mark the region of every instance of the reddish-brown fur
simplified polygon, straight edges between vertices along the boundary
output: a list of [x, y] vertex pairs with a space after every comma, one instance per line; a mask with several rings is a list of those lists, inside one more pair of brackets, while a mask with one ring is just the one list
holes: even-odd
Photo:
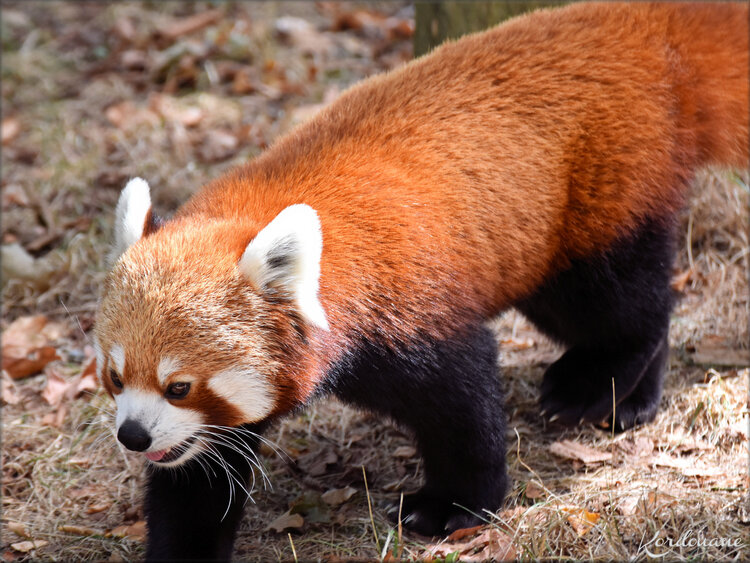
[[[122, 334], [150, 322], [162, 350], [176, 349], [209, 377], [211, 370], [227, 364], [236, 350], [225, 350], [209, 337], [212, 329], [228, 321], [256, 327], [263, 342], [256, 348], [279, 390], [276, 413], [303, 401], [354, 337], [407, 343], [423, 334], [441, 337], [509, 307], [574, 259], [598, 253], [648, 219], [671, 216], [682, 206], [686, 185], [697, 167], [713, 164], [748, 166], [748, 9], [746, 4], [586, 4], [537, 13], [445, 46], [401, 69], [357, 85], [319, 115], [279, 141], [257, 159], [211, 183], [187, 203], [172, 221], [131, 248], [127, 265], [116, 266], [108, 290], [116, 290], [121, 276], [157, 275], [157, 268], [175, 272], [181, 287], [157, 288], [153, 302], [135, 303]], [[318, 212], [324, 237], [319, 297], [330, 323], [330, 333], [314, 330], [306, 347], [299, 346], [288, 326], [291, 305], [262, 303], [245, 291], [235, 267], [248, 242], [286, 206], [306, 202]], [[172, 322], [163, 299], [201, 304], [205, 294], [226, 295], [227, 307], [208, 316], [198, 307], [194, 323]], [[158, 357], [127, 357], [132, 373], [153, 374]], [[206, 388], [194, 400], [214, 401]], [[234, 419], [228, 404], [225, 420]]]

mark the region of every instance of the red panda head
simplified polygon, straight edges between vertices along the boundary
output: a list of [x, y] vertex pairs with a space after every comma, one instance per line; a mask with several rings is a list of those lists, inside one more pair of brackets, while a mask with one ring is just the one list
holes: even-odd
[[103, 385], [117, 403], [116, 428], [119, 440], [130, 449], [143, 452], [150, 460], [161, 465], [179, 465], [209, 446], [214, 429], [262, 421], [301, 402], [309, 392], [303, 374], [309, 361], [310, 334], [319, 329], [328, 330], [326, 315], [317, 297], [322, 239], [317, 213], [307, 205], [290, 205], [265, 226], [201, 216], [177, 217], [158, 228], [152, 214], [147, 182], [136, 178], [128, 183], [117, 202], [114, 242], [110, 256], [112, 267], [103, 284], [96, 327], [97, 371]]

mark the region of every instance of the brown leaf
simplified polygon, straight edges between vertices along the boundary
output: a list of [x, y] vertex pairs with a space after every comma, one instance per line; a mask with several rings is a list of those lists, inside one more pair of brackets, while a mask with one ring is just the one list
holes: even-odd
[[113, 27], [115, 34], [121, 39], [127, 42], [132, 42], [136, 36], [136, 30], [132, 20], [127, 17], [121, 17], [116, 20]]
[[416, 447], [408, 446], [401, 446], [396, 448], [392, 454], [392, 457], [397, 458], [410, 458], [414, 457], [417, 453]]
[[57, 428], [61, 428], [64, 421], [68, 411], [68, 407], [64, 404], [60, 404], [54, 412], [49, 413], [42, 417], [41, 424], [47, 426], [51, 426]]
[[24, 524], [18, 522], [10, 521], [5, 524], [7, 529], [11, 531], [17, 535], [24, 538], [29, 538], [30, 536]]
[[[444, 558], [453, 553], [460, 553], [459, 561], [486, 561], [493, 560], [500, 561], [515, 558], [515, 550], [511, 538], [506, 534], [496, 529], [485, 527], [484, 531], [469, 541], [465, 542], [451, 543], [443, 542], [426, 546], [429, 557]], [[479, 530], [482, 526], [466, 529], [465, 535], [457, 534], [461, 537], [467, 537]]]
[[291, 514], [287, 512], [277, 518], [268, 525], [265, 530], [271, 530], [279, 533], [288, 530], [301, 528], [304, 524], [304, 518], [299, 514]]
[[512, 338], [503, 339], [501, 342], [502, 346], [506, 347], [512, 350], [519, 350], [519, 351], [528, 349], [533, 348], [536, 344], [535, 340], [531, 338], [527, 338], [511, 337]]
[[4, 146], [9, 144], [19, 135], [21, 128], [19, 120], [13, 117], [10, 117], [3, 119], [0, 128], [0, 133], [2, 140], [2, 145]]
[[104, 534], [113, 537], [126, 538], [142, 541], [145, 539], [147, 530], [146, 527], [146, 522], [142, 520], [130, 525], [122, 525], [115, 528], [110, 531], [109, 534]]
[[257, 79], [252, 74], [250, 68], [244, 68], [237, 71], [234, 75], [232, 81], [232, 92], [237, 95], [244, 95], [257, 91]]
[[104, 502], [102, 503], [98, 503], [90, 505], [86, 510], [86, 514], [96, 514], [108, 510], [112, 506], [112, 502]]
[[27, 553], [32, 551], [43, 547], [49, 544], [49, 542], [44, 540], [28, 540], [30, 541], [25, 541], [11, 544], [11, 548], [15, 550], [23, 553]]
[[2, 386], [2, 393], [1, 397], [4, 404], [14, 405], [19, 403], [21, 399], [20, 398], [17, 387], [5, 369], [3, 369], [1, 382]]
[[204, 111], [199, 107], [182, 102], [177, 98], [164, 94], [155, 94], [150, 97], [149, 101], [150, 109], [163, 117], [166, 121], [178, 123], [188, 128], [197, 126], [204, 119]]
[[575, 530], [579, 537], [584, 535], [597, 523], [600, 518], [600, 514], [591, 512], [579, 507], [563, 507], [562, 511], [569, 514], [567, 520]]
[[526, 486], [524, 494], [529, 499], [535, 499], [544, 497], [545, 493], [544, 488], [539, 485], [533, 481], [529, 481]]
[[43, 391], [42, 392], [42, 396], [48, 404], [54, 407], [61, 404], [70, 386], [70, 381], [63, 378], [53, 370], [49, 370], [47, 373], [47, 382]]
[[220, 20], [223, 16], [223, 10], [215, 9], [196, 14], [179, 20], [174, 20], [162, 25], [157, 28], [159, 34], [167, 39], [174, 40], [181, 36], [196, 32]]
[[198, 149], [198, 156], [205, 162], [216, 162], [228, 159], [234, 155], [237, 151], [239, 144], [237, 137], [228, 131], [214, 129], [207, 132], [200, 147]]
[[27, 207], [31, 204], [29, 198], [22, 186], [18, 184], [8, 184], [2, 188], [2, 209], [5, 210], [15, 206], [22, 207]]
[[73, 525], [62, 525], [57, 529], [63, 532], [83, 536], [104, 535], [102, 531], [93, 528], [81, 526]]
[[159, 124], [159, 118], [152, 110], [137, 107], [132, 101], [128, 100], [109, 106], [105, 111], [105, 116], [115, 127], [125, 130], [130, 130], [142, 125], [155, 126]]
[[457, 529], [447, 537], [447, 542], [455, 542], [464, 538], [476, 535], [476, 533], [484, 527], [483, 525], [479, 525], [473, 527]]
[[45, 346], [30, 350], [22, 357], [18, 357], [16, 350], [3, 351], [3, 369], [14, 379], [20, 379], [41, 372], [46, 365], [53, 361], [60, 359], [55, 349], [49, 346]]
[[334, 46], [330, 37], [317, 30], [311, 23], [301, 18], [290, 16], [284, 16], [277, 19], [275, 25], [275, 31], [280, 40], [306, 54], [313, 55], [322, 55], [332, 50]]
[[358, 490], [350, 486], [345, 488], [337, 489], [330, 489], [321, 495], [321, 499], [326, 503], [330, 505], [335, 506], [342, 504], [350, 499]]
[[549, 450], [554, 454], [569, 459], [578, 460], [586, 464], [601, 462], [610, 460], [613, 455], [609, 452], [602, 452], [594, 448], [569, 440], [563, 440], [550, 445]]
[[676, 292], [683, 293], [694, 272], [693, 268], [690, 268], [685, 271], [674, 275], [671, 281], [671, 288]]

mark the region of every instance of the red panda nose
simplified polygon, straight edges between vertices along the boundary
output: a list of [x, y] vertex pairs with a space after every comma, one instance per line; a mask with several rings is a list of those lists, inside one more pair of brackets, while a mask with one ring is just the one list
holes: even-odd
[[128, 418], [121, 426], [117, 435], [118, 440], [127, 448], [133, 451], [144, 451], [149, 448], [152, 442], [150, 435], [142, 425], [136, 421]]

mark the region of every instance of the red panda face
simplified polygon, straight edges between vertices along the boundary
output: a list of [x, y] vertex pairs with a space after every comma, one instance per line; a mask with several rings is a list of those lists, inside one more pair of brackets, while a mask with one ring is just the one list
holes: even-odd
[[317, 298], [321, 237], [316, 212], [301, 204], [287, 208], [261, 230], [224, 221], [175, 220], [154, 233], [143, 236], [151, 205], [144, 204], [141, 181], [133, 180], [125, 189], [118, 205], [115, 243], [111, 257], [115, 262], [103, 285], [96, 327], [97, 368], [100, 380], [117, 405], [116, 428], [118, 439], [129, 449], [143, 452], [150, 461], [165, 466], [178, 465], [210, 447], [216, 430], [258, 422], [290, 407], [289, 397], [294, 395], [295, 372], [303, 362], [310, 330], [328, 328], [325, 314]]

